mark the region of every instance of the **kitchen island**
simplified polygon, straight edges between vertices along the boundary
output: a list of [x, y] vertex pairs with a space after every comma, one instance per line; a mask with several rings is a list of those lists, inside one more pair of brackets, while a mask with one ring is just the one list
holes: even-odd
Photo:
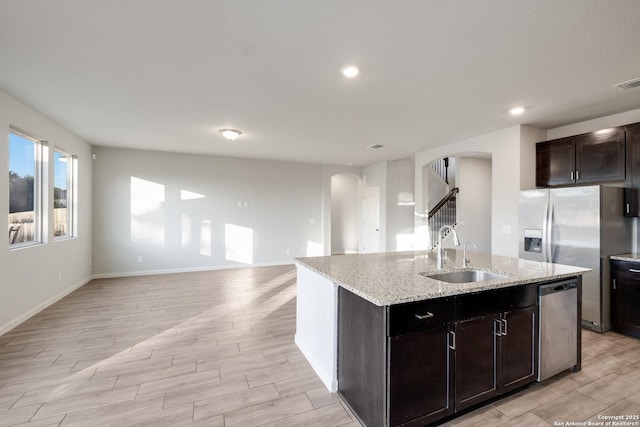
[[[508, 257], [472, 254], [470, 266], [461, 269], [462, 251], [449, 250], [449, 259], [442, 270], [437, 270], [435, 253], [422, 251], [302, 258], [296, 260], [298, 275], [296, 343], [330, 391], [338, 391], [366, 425], [419, 425], [437, 420], [532, 382], [537, 376], [537, 297], [539, 284], [572, 279], [580, 286], [580, 275], [590, 270], [570, 266], [529, 261]], [[434, 274], [463, 270], [489, 272], [497, 275], [487, 280], [457, 283], [426, 277]], [[578, 349], [580, 345], [579, 326], [575, 331]], [[581, 367], [579, 359], [574, 369]]]

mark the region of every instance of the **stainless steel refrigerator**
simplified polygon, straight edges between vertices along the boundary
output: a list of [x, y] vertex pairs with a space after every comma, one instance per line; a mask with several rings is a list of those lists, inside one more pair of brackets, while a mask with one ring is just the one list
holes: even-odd
[[520, 192], [520, 240], [519, 257], [528, 260], [557, 263], [589, 268], [594, 271], [583, 275], [582, 308], [582, 325], [601, 333], [610, 330], [610, 278], [609, 255], [631, 252], [631, 222], [623, 216], [623, 188], [599, 186], [587, 186], [546, 189], [526, 190]]

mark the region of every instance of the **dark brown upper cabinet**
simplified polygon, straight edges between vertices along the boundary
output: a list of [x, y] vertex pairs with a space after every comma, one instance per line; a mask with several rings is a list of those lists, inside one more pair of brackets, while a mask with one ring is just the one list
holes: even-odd
[[625, 128], [611, 128], [585, 134], [547, 141], [536, 144], [536, 186], [542, 187], [579, 184], [585, 184], [624, 181], [626, 175], [625, 154]]
[[626, 216], [640, 216], [640, 127], [640, 122], [626, 127], [627, 163], [627, 181], [625, 191], [625, 209], [624, 211]]
[[575, 176], [575, 137], [569, 137], [556, 140], [541, 142], [536, 144], [536, 186], [551, 186], [571, 184], [574, 183]]

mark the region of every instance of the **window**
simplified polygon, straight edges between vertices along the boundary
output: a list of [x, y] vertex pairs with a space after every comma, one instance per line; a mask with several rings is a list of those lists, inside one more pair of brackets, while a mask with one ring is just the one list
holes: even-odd
[[54, 168], [54, 208], [53, 215], [54, 221], [53, 225], [54, 231], [54, 238], [58, 238], [71, 237], [75, 235], [74, 230], [75, 221], [74, 208], [75, 196], [74, 198], [75, 165], [77, 161], [76, 157], [57, 149], [54, 152], [53, 166]]
[[42, 243], [44, 234], [42, 228], [43, 220], [42, 216], [43, 196], [43, 161], [46, 151], [46, 143], [17, 130], [12, 129], [9, 134], [9, 213], [8, 217], [9, 235], [9, 244], [13, 247]]

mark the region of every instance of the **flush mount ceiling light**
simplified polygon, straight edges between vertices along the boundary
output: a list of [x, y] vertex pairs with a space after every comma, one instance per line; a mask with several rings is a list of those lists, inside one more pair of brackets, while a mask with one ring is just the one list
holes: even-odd
[[226, 139], [231, 141], [235, 140], [240, 136], [242, 132], [238, 130], [232, 129], [220, 129], [219, 131], [223, 136]]
[[384, 145], [378, 144], [374, 144], [366, 147], [367, 149], [371, 149], [376, 150], [380, 149], [384, 147]]
[[356, 77], [359, 73], [359, 69], [355, 66], [349, 65], [342, 68], [341, 71], [344, 76], [348, 78], [352, 78]]
[[640, 87], [640, 77], [637, 78], [616, 84], [615, 83], [612, 87], [617, 89], [624, 90], [632, 89], [638, 87]]
[[524, 107], [519, 106], [517, 107], [511, 108], [509, 111], [511, 115], [519, 115], [523, 113], [524, 113], [525, 109]]

